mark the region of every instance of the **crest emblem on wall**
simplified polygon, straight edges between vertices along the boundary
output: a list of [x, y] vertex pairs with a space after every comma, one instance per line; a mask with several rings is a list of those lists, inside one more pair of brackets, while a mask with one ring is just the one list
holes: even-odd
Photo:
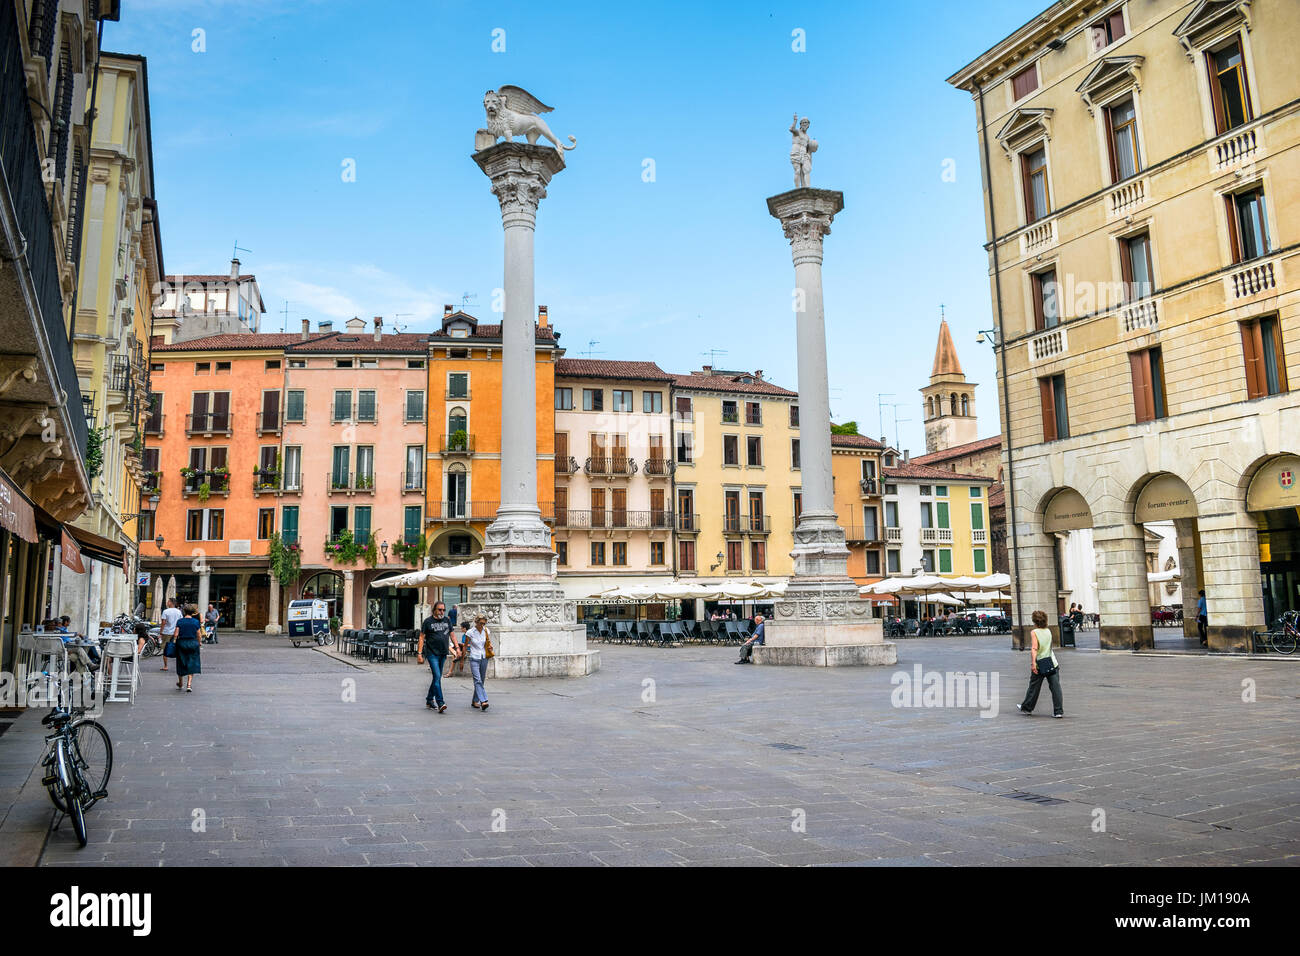
[[1278, 478], [1280, 486], [1285, 489], [1292, 487], [1294, 482], [1293, 472], [1289, 470], [1279, 472], [1279, 476]]

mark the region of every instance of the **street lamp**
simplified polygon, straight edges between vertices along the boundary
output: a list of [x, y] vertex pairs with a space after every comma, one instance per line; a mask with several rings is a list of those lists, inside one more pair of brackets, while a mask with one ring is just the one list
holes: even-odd
[[155, 537], [154, 542], [159, 551], [160, 551], [167, 557], [171, 557], [171, 552], [167, 550], [163, 547], [165, 538], [161, 533]]
[[987, 340], [990, 344], [994, 348], [998, 347], [997, 329], [991, 329], [989, 330], [980, 330], [977, 335], [976, 342], [983, 345]]
[[381, 543], [381, 550], [383, 555], [383, 559], [386, 563], [387, 559], [387, 554], [389, 545], [386, 540]]

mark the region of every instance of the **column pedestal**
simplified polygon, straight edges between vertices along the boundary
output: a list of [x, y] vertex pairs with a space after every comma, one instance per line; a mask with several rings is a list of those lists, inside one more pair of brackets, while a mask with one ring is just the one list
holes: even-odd
[[[1203, 563], [1201, 587], [1206, 590], [1208, 647], [1212, 651], [1247, 653], [1253, 648], [1253, 632], [1265, 630], [1266, 624], [1260, 577], [1260, 557], [1256, 523], [1251, 515], [1243, 512], [1198, 520]], [[1194, 614], [1195, 598], [1189, 600]]]
[[[344, 580], [343, 597], [343, 605], [340, 616], [340, 628], [353, 628], [357, 626], [354, 620], [354, 572], [350, 570], [343, 570], [342, 575]], [[363, 621], [362, 627], [367, 623]]]
[[754, 647], [753, 658], [756, 664], [809, 666], [892, 665], [898, 662], [896, 645], [883, 639], [883, 622], [871, 616], [871, 603], [862, 599], [847, 572], [849, 550], [834, 512], [828, 381], [822, 285], [823, 240], [830, 232], [831, 220], [843, 207], [843, 193], [803, 187], [767, 199], [768, 211], [781, 222], [785, 236], [790, 240], [796, 281], [795, 298], [803, 509], [794, 532], [793, 574], [783, 599], [775, 603], [775, 618], [764, 626], [764, 645]]
[[[1022, 527], [1018, 534], [1019, 548], [1009, 546], [1013, 568], [1017, 549], [1019, 553], [1020, 618], [1015, 618], [1015, 601], [1012, 602], [1013, 623], [1011, 637], [1011, 647], [1016, 650], [1025, 650], [1031, 646], [1030, 633], [1033, 629], [1032, 612], [1040, 609], [1047, 615], [1049, 628], [1053, 635], [1053, 648], [1060, 648], [1059, 620], [1056, 611], [1058, 600], [1058, 584], [1055, 572], [1055, 542], [1049, 534], [1042, 531], [1041, 524]], [[1081, 569], [1081, 573], [1091, 575], [1091, 569]], [[1037, 544], [1027, 544], [1029, 540], [1041, 541]]]

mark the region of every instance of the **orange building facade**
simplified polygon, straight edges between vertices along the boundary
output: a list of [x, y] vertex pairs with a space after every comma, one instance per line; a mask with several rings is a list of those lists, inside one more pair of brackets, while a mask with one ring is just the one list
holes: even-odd
[[866, 436], [832, 434], [832, 468], [835, 509], [839, 523], [844, 530], [850, 552], [848, 573], [860, 586], [885, 578], [885, 533], [881, 482], [882, 456], [888, 451], [882, 443]]

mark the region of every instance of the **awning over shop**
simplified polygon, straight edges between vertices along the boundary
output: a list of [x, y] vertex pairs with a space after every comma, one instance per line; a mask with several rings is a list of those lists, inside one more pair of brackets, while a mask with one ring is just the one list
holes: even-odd
[[38, 540], [36, 527], [35, 506], [19, 489], [9, 476], [0, 469], [0, 527], [33, 544]]
[[125, 548], [123, 544], [77, 527], [73, 525], [64, 525], [66, 532], [74, 538], [80, 547], [82, 555], [91, 558], [120, 567], [124, 567], [124, 556]]

